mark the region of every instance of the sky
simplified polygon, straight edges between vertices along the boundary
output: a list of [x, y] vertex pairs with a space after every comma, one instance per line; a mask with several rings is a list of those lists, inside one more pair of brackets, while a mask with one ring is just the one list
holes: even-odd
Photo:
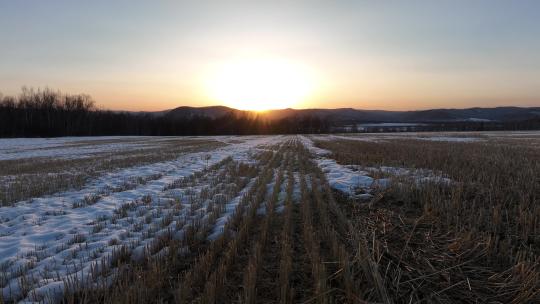
[[57, 89], [63, 92], [90, 94], [99, 106], [106, 109], [157, 111], [184, 105], [193, 106], [226, 105], [249, 109], [255, 105], [259, 108], [291, 107], [298, 108], [328, 108], [349, 107], [362, 109], [411, 110], [417, 109], [510, 106], [540, 106], [540, 1], [533, 0], [347, 1], [127, 1], [56, 1], [0, 0], [0, 92], [6, 95], [17, 95], [22, 86]]

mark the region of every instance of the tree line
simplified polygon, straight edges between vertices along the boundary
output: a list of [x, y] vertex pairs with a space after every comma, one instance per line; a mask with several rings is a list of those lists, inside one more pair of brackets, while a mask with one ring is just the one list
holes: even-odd
[[110, 111], [99, 109], [89, 95], [81, 94], [65, 94], [50, 89], [36, 90], [23, 87], [21, 93], [17, 97], [0, 95], [0, 137], [41, 137], [131, 135], [165, 136], [212, 135], [255, 135], [278, 134], [315, 134], [322, 133], [361, 132], [373, 133], [382, 132], [466, 131], [525, 130], [540, 130], [540, 118], [521, 121], [497, 122], [461, 122], [427, 123], [411, 126], [380, 127], [376, 126], [362, 128], [341, 126], [328, 120], [313, 116], [290, 117], [278, 120], [268, 120], [262, 116], [251, 113], [231, 113], [215, 118], [204, 116], [196, 116], [181, 118], [151, 113], [137, 113]]
[[66, 94], [49, 89], [38, 90], [23, 88], [18, 96], [0, 96], [0, 137], [37, 137], [82, 136], [130, 135], [174, 136], [191, 135], [248, 135], [312, 133], [327, 133], [330, 129], [330, 123], [317, 117], [296, 117], [270, 121], [258, 115], [250, 114], [238, 114], [232, 113], [216, 118], [212, 118], [204, 116], [195, 116], [187, 118], [174, 118], [163, 115], [159, 116], [151, 113], [138, 113], [118, 112], [99, 109], [89, 95], [81, 94]]

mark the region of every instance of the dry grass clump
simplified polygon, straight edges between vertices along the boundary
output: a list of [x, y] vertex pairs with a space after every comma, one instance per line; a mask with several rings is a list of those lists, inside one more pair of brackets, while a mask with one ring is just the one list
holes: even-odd
[[91, 195], [86, 195], [84, 198], [79, 201], [77, 201], [72, 204], [72, 208], [79, 208], [95, 204], [100, 200], [102, 196], [97, 194], [89, 194]]

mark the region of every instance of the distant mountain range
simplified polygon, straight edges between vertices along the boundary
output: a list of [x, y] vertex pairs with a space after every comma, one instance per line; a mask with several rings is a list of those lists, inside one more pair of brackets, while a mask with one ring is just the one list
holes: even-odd
[[233, 113], [236, 114], [246, 114], [259, 115], [267, 119], [272, 120], [287, 118], [316, 117], [336, 123], [386, 122], [405, 123], [424, 123], [470, 121], [475, 122], [501, 121], [499, 122], [519, 121], [540, 118], [540, 107], [506, 107], [484, 108], [450, 109], [437, 109], [409, 111], [362, 110], [350, 108], [324, 109], [286, 109], [272, 110], [261, 112], [256, 112], [244, 111], [224, 106], [196, 107], [191, 107], [184, 106], [173, 109], [157, 112], [151, 112], [156, 115], [163, 116], [175, 119], [183, 119], [196, 116], [204, 116], [212, 118], [216, 118]]

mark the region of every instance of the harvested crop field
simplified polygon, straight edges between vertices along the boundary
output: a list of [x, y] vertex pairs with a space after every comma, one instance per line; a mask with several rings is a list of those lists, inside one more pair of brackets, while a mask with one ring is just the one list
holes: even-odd
[[540, 132], [487, 132], [479, 133], [418, 133], [264, 136], [178, 137], [106, 137], [39, 139], [0, 139], [0, 303], [24, 302], [67, 303], [485, 303], [531, 303], [540, 302]]

